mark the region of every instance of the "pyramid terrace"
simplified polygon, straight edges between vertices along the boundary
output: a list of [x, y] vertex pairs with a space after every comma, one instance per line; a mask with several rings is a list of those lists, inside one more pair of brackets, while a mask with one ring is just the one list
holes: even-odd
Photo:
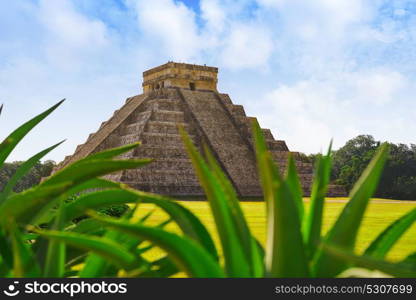
[[[201, 150], [204, 144], [208, 146], [238, 193], [240, 197], [261, 197], [262, 193], [257, 172], [251, 127], [251, 123], [255, 118], [247, 116], [243, 106], [234, 104], [229, 95], [217, 91], [217, 80], [218, 68], [191, 64], [169, 62], [143, 73], [143, 93], [128, 98], [119, 110], [116, 110], [110, 119], [102, 123], [97, 132], [90, 134], [86, 142], [77, 147], [74, 154], [65, 158], [57, 167], [55, 171], [77, 160], [99, 151], [140, 141], [142, 145], [127, 153], [123, 154], [123, 158], [153, 158], [154, 162], [143, 168], [127, 170], [106, 176], [105, 178], [124, 183], [139, 190], [174, 196], [204, 196], [203, 191], [194, 172], [191, 162], [184, 148], [178, 129], [178, 125], [184, 127], [197, 147]], [[273, 157], [284, 173], [289, 153], [294, 157], [305, 197], [310, 194], [313, 169], [310, 162], [304, 161], [299, 153], [290, 151], [284, 140], [276, 139], [269, 129], [262, 129]], [[345, 196], [345, 191], [342, 186], [329, 185], [328, 196]]]

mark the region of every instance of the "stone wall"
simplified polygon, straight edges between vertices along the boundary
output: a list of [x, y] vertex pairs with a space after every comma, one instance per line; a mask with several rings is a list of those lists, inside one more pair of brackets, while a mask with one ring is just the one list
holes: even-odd
[[198, 90], [206, 90], [217, 91], [217, 77], [218, 69], [213, 67], [204, 66], [180, 63], [171, 62], [149, 70], [143, 73], [143, 87], [144, 95], [152, 91], [167, 87], [191, 88]]
[[196, 91], [192, 91], [181, 88], [180, 92], [183, 96], [183, 98], [197, 121], [199, 126], [206, 137], [209, 146], [219, 159], [226, 172], [235, 186], [240, 195], [251, 196], [259, 195], [259, 181], [257, 173], [254, 154], [248, 146], [238, 130], [227, 112], [223, 107], [214, 92]]

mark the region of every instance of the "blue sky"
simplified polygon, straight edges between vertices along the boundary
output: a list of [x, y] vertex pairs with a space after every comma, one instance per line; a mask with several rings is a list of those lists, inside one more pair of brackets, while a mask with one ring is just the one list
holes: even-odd
[[379, 0], [221, 0], [180, 1], [166, 0], [52, 0], [0, 0], [0, 102], [6, 105], [0, 120], [0, 136], [5, 136], [18, 125], [63, 98], [68, 98], [63, 106], [31, 133], [11, 156], [9, 160], [22, 160], [63, 139], [68, 140], [46, 158], [59, 161], [66, 155], [72, 154], [77, 144], [81, 143], [118, 109], [127, 97], [141, 93], [141, 72], [170, 60], [218, 66], [220, 70], [219, 91], [229, 93], [236, 104], [243, 104], [248, 115], [257, 117], [263, 127], [272, 129], [275, 138], [286, 140], [290, 149], [309, 153], [324, 150], [332, 137], [336, 148], [358, 134], [373, 134], [376, 139], [415, 144], [416, 121], [416, 5], [414, 1], [402, 0], [385, 1]]

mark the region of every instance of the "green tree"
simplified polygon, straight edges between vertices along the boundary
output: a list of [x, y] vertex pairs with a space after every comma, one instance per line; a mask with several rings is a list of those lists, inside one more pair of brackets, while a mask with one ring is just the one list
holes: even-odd
[[416, 199], [416, 149], [413, 145], [409, 146], [404, 144], [390, 144], [390, 157], [387, 163], [377, 191], [377, 196], [386, 198], [405, 199]]
[[[389, 143], [390, 148], [389, 157], [387, 161], [375, 195], [377, 197], [397, 199], [416, 199], [416, 145], [397, 144]], [[348, 141], [340, 150], [334, 151], [333, 160], [332, 175], [331, 179], [336, 181], [339, 184], [343, 184], [349, 191], [357, 180], [373, 156], [380, 142], [375, 140], [371, 135], [360, 135]]]
[[[53, 160], [48, 160], [44, 162], [40, 162], [36, 163], [34, 167], [18, 182], [14, 188], [14, 192], [20, 192], [25, 190], [40, 183], [41, 179], [50, 175], [52, 171], [56, 164]], [[4, 187], [8, 181], [22, 164], [22, 160], [9, 163], [5, 163], [0, 170], [0, 192]]]

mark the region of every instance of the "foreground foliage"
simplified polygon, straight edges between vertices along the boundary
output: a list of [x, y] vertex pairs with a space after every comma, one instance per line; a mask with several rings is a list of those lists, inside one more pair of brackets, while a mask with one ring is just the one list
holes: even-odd
[[[399, 263], [391, 263], [384, 260], [385, 255], [416, 219], [416, 210], [411, 211], [386, 228], [371, 244], [362, 256], [353, 253], [356, 237], [367, 205], [376, 188], [387, 156], [388, 146], [383, 144], [352, 190], [350, 200], [329, 232], [323, 237], [321, 233], [324, 199], [330, 175], [331, 151], [317, 159], [309, 212], [304, 210], [300, 185], [294, 160], [290, 157], [286, 174], [282, 175], [272, 159], [258, 125], [254, 124], [255, 149], [267, 208], [267, 242], [264, 249], [252, 235], [239, 203], [236, 192], [208, 149], [201, 155], [183, 130], [181, 131], [185, 144], [208, 200], [220, 239], [223, 260], [220, 260], [216, 246], [206, 228], [194, 214], [173, 199], [130, 189], [124, 185], [103, 179], [103, 175], [131, 168], [138, 168], [149, 163], [150, 159], [120, 160], [118, 156], [139, 146], [134, 144], [93, 154], [59, 171], [41, 183], [21, 193], [14, 193], [15, 184], [43, 157], [60, 144], [53, 146], [35, 155], [19, 167], [0, 193], [0, 277], [117, 277], [169, 277], [181, 271], [192, 277], [333, 277], [353, 266], [378, 270], [394, 276], [416, 276], [415, 254]], [[0, 167], [23, 137], [62, 103], [58, 104], [24, 124], [8, 136], [0, 145]], [[151, 213], [137, 219], [133, 216], [142, 203], [152, 203], [170, 215], [168, 220], [155, 226], [145, 224]], [[101, 214], [100, 209], [128, 203], [132, 205], [119, 219]], [[145, 259], [145, 253], [155, 247], [162, 249], [166, 256], [153, 260]], [[175, 223], [182, 230], [180, 235], [165, 230], [166, 224]]]

